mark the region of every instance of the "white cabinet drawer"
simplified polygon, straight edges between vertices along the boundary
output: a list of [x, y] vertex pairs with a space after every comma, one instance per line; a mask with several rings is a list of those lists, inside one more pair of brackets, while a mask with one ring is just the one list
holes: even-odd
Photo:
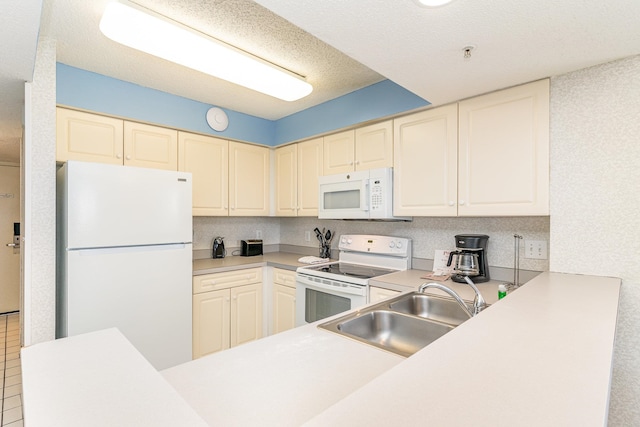
[[295, 288], [295, 283], [296, 275], [295, 271], [291, 271], [277, 268], [274, 268], [273, 273], [273, 279], [274, 283], [289, 287]]
[[193, 279], [193, 293], [195, 294], [215, 290], [224, 289], [256, 283], [262, 283], [263, 278], [262, 271], [262, 267], [246, 269], [196, 276]]

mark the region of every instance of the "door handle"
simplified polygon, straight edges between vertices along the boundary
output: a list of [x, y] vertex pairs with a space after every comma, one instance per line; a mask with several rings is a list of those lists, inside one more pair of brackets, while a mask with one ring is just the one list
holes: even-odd
[[5, 245], [8, 247], [14, 247], [18, 246], [14, 243], [9, 243]]

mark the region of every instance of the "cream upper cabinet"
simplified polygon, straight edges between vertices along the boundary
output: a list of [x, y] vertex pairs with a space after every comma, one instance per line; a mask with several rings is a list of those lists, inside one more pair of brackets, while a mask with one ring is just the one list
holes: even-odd
[[318, 177], [323, 174], [323, 138], [316, 138], [316, 139], [305, 141], [297, 144], [297, 165], [298, 177], [297, 190], [298, 198], [298, 216], [318, 216]]
[[57, 107], [57, 114], [56, 140], [57, 147], [56, 158], [57, 162], [65, 162], [69, 160], [75, 160], [123, 165], [123, 120]]
[[549, 80], [547, 79], [469, 99], [459, 103], [459, 157], [458, 180], [458, 216], [536, 215], [549, 215]]
[[324, 175], [329, 175], [361, 170], [363, 170], [393, 166], [393, 129], [392, 120], [374, 124], [324, 137]]
[[297, 216], [297, 204], [298, 206], [297, 193], [298, 171], [297, 164], [297, 144], [291, 144], [286, 146], [275, 149], [274, 153], [275, 157], [275, 212], [276, 216]]
[[269, 216], [270, 184], [269, 176], [270, 152], [269, 147], [265, 147], [229, 141], [229, 216]]
[[193, 216], [228, 216], [228, 140], [183, 132], [179, 132], [178, 139], [178, 170], [192, 173]]
[[355, 130], [355, 170], [364, 170], [388, 167], [393, 167], [393, 122], [390, 120], [383, 122], [374, 124], [359, 128]]
[[133, 122], [124, 121], [124, 165], [131, 166], [170, 170], [177, 170], [178, 156], [178, 139], [176, 130]]
[[457, 196], [457, 105], [453, 104], [394, 119], [394, 214], [406, 216], [455, 216], [457, 212], [456, 202]]
[[330, 175], [354, 171], [355, 143], [355, 130], [350, 130], [342, 132], [324, 137], [323, 148], [323, 152], [324, 160], [323, 165], [324, 175]]
[[275, 166], [276, 170], [275, 177], [276, 181], [275, 188], [275, 216], [318, 216], [318, 176], [322, 176], [323, 152], [323, 138], [318, 138], [307, 141], [282, 147], [275, 150]]

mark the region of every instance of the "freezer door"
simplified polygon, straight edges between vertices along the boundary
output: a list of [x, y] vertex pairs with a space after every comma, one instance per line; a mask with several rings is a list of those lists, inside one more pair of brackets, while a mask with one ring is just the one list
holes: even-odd
[[185, 242], [192, 242], [192, 215], [191, 211], [192, 183], [190, 173], [179, 172], [82, 162], [69, 161], [62, 167], [60, 173], [64, 184], [60, 189], [64, 206], [61, 213], [66, 227], [66, 248], [85, 248]]
[[190, 244], [149, 247], [67, 251], [64, 286], [58, 290], [58, 337], [75, 335], [116, 326], [156, 369], [163, 369], [192, 360], [192, 278], [191, 274], [192, 248]]

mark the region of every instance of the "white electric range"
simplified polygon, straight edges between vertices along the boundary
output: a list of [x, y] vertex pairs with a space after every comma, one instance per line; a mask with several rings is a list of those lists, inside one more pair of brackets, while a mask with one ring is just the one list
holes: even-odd
[[411, 268], [411, 240], [405, 238], [371, 235], [342, 235], [339, 240], [339, 261], [300, 267], [296, 270], [296, 325], [299, 326], [317, 321], [351, 309], [365, 305], [368, 301], [369, 287], [369, 279], [376, 277]]

